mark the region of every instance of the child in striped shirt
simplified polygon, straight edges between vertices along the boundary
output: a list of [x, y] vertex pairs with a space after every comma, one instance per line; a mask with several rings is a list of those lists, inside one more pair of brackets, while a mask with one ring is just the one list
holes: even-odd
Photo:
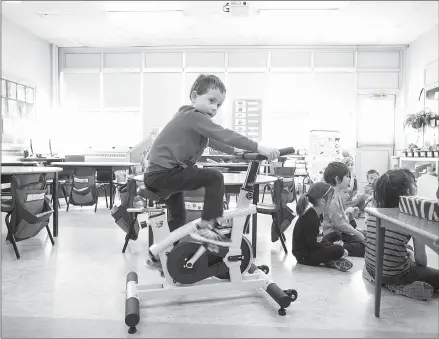
[[[411, 237], [403, 233], [385, 229], [382, 281], [384, 285], [409, 285], [416, 281], [426, 283], [432, 286], [435, 291], [439, 290], [439, 270], [428, 267], [426, 267], [427, 261], [425, 250], [425, 246], [416, 247], [415, 241], [415, 258], [412, 257], [407, 247]], [[395, 208], [399, 206], [399, 196], [408, 196], [416, 194], [416, 187], [414, 175], [407, 169], [390, 169], [375, 181], [374, 202], [378, 208]], [[365, 260], [365, 268], [368, 274], [373, 278], [375, 277], [376, 226], [376, 218], [370, 214], [367, 219], [367, 230]]]

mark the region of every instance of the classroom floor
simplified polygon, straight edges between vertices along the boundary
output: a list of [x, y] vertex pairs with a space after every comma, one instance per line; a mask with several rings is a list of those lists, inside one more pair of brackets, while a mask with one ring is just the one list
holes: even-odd
[[[121, 252], [125, 235], [114, 222], [102, 200], [95, 214], [93, 207], [71, 207], [67, 213], [63, 203], [59, 215], [59, 235], [53, 248], [44, 230], [37, 237], [18, 243], [22, 259], [16, 260], [11, 244], [5, 243], [6, 227], [2, 226], [2, 338], [115, 337], [186, 337], [378, 337], [398, 338], [405, 337], [438, 337], [439, 327], [438, 297], [429, 302], [416, 301], [382, 290], [381, 318], [374, 318], [374, 287], [361, 277], [364, 259], [353, 258], [354, 266], [350, 272], [343, 273], [333, 269], [305, 266], [297, 264], [292, 254], [285, 255], [279, 243], [270, 243], [270, 217], [259, 215], [258, 240], [256, 264], [267, 264], [274, 281], [283, 289], [295, 288], [300, 296], [287, 310], [287, 315], [282, 317], [277, 314], [278, 306], [264, 291], [219, 293], [210, 295], [161, 300], [142, 300], [141, 319], [137, 334], [129, 335], [124, 321], [125, 303], [125, 281], [127, 272], [134, 270], [138, 272], [140, 284], [161, 282], [159, 274], [144, 267], [149, 232], [142, 230], [137, 242], [130, 242], [125, 256]], [[438, 267], [438, 256], [428, 250], [429, 266]], [[290, 252], [292, 227], [286, 233]]]

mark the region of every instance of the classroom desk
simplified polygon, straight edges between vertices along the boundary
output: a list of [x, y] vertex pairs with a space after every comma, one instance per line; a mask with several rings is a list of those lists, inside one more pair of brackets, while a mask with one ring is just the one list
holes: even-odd
[[201, 162], [197, 162], [196, 165], [200, 165], [204, 168], [223, 168], [228, 170], [232, 170], [236, 172], [243, 172], [247, 171], [249, 164], [249, 163], [242, 162], [244, 163], [225, 163], [221, 162], [221, 163]]
[[[246, 173], [223, 173], [225, 189], [225, 193], [239, 193], [241, 187], [244, 182], [246, 177]], [[264, 175], [258, 175], [254, 185], [253, 200], [253, 204], [256, 205], [259, 201], [259, 185], [264, 184], [275, 182], [277, 179], [277, 177]], [[252, 243], [253, 253], [254, 259], [256, 256], [257, 230], [257, 212], [252, 217]], [[137, 181], [142, 182], [144, 181], [144, 175], [138, 175], [133, 178]]]
[[21, 161], [26, 162], [33, 162], [50, 164], [54, 162], [59, 162], [64, 161], [64, 158], [62, 157], [38, 157], [32, 156], [30, 157], [24, 157], [20, 159]]
[[[58, 172], [62, 171], [62, 168], [57, 167], [23, 166], [4, 166], [1, 171], [1, 175], [10, 176], [22, 174], [42, 174], [53, 173], [54, 175], [53, 184], [54, 182], [53, 189], [53, 196], [56, 197], [57, 195]], [[58, 236], [58, 200], [53, 198], [53, 211], [54, 209], [53, 218], [53, 236], [56, 237]]]
[[129, 169], [130, 167], [139, 165], [139, 163], [123, 162], [54, 162], [49, 165], [52, 166], [56, 166], [61, 167], [64, 169], [72, 169], [82, 167], [90, 167], [104, 171], [109, 171], [111, 174], [109, 182], [110, 188], [110, 210], [113, 206], [113, 189], [114, 191], [113, 175], [114, 171], [119, 170]]
[[37, 166], [38, 164], [38, 162], [36, 161], [4, 161], [6, 162], [1, 162], [1, 166]]
[[376, 239], [376, 260], [375, 283], [375, 317], [379, 317], [380, 313], [381, 290], [382, 274], [384, 247], [384, 243], [385, 229], [388, 229], [410, 235], [417, 242], [421, 245], [430, 247], [439, 255], [439, 223], [434, 221], [430, 221], [416, 217], [400, 212], [398, 208], [373, 208], [369, 207], [364, 210], [377, 218], [376, 226], [377, 230]]

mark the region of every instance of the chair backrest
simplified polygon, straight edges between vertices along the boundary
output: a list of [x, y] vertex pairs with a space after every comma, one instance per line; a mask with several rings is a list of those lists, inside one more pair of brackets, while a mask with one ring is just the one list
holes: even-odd
[[11, 189], [12, 199], [14, 207], [11, 213], [11, 218], [10, 227], [16, 241], [27, 239], [38, 234], [42, 228], [48, 225], [50, 216], [53, 212], [49, 200], [46, 195], [46, 176], [43, 174], [25, 174], [21, 175], [14, 175], [11, 180]]
[[295, 173], [296, 167], [275, 167], [274, 170], [275, 175], [279, 177], [289, 178], [293, 177]]
[[85, 155], [81, 154], [83, 155], [65, 155], [65, 162], [85, 162]]

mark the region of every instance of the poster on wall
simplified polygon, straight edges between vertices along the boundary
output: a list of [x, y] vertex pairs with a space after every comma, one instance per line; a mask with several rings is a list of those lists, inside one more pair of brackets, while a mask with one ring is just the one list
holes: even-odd
[[340, 137], [340, 131], [330, 130], [311, 130], [310, 132], [308, 160], [310, 176], [312, 180], [317, 181], [322, 179], [323, 172], [327, 164], [332, 161], [341, 160], [342, 156]]
[[256, 99], [238, 99], [234, 100], [233, 109], [233, 129], [237, 132], [257, 142], [261, 141], [262, 135], [262, 100]]

